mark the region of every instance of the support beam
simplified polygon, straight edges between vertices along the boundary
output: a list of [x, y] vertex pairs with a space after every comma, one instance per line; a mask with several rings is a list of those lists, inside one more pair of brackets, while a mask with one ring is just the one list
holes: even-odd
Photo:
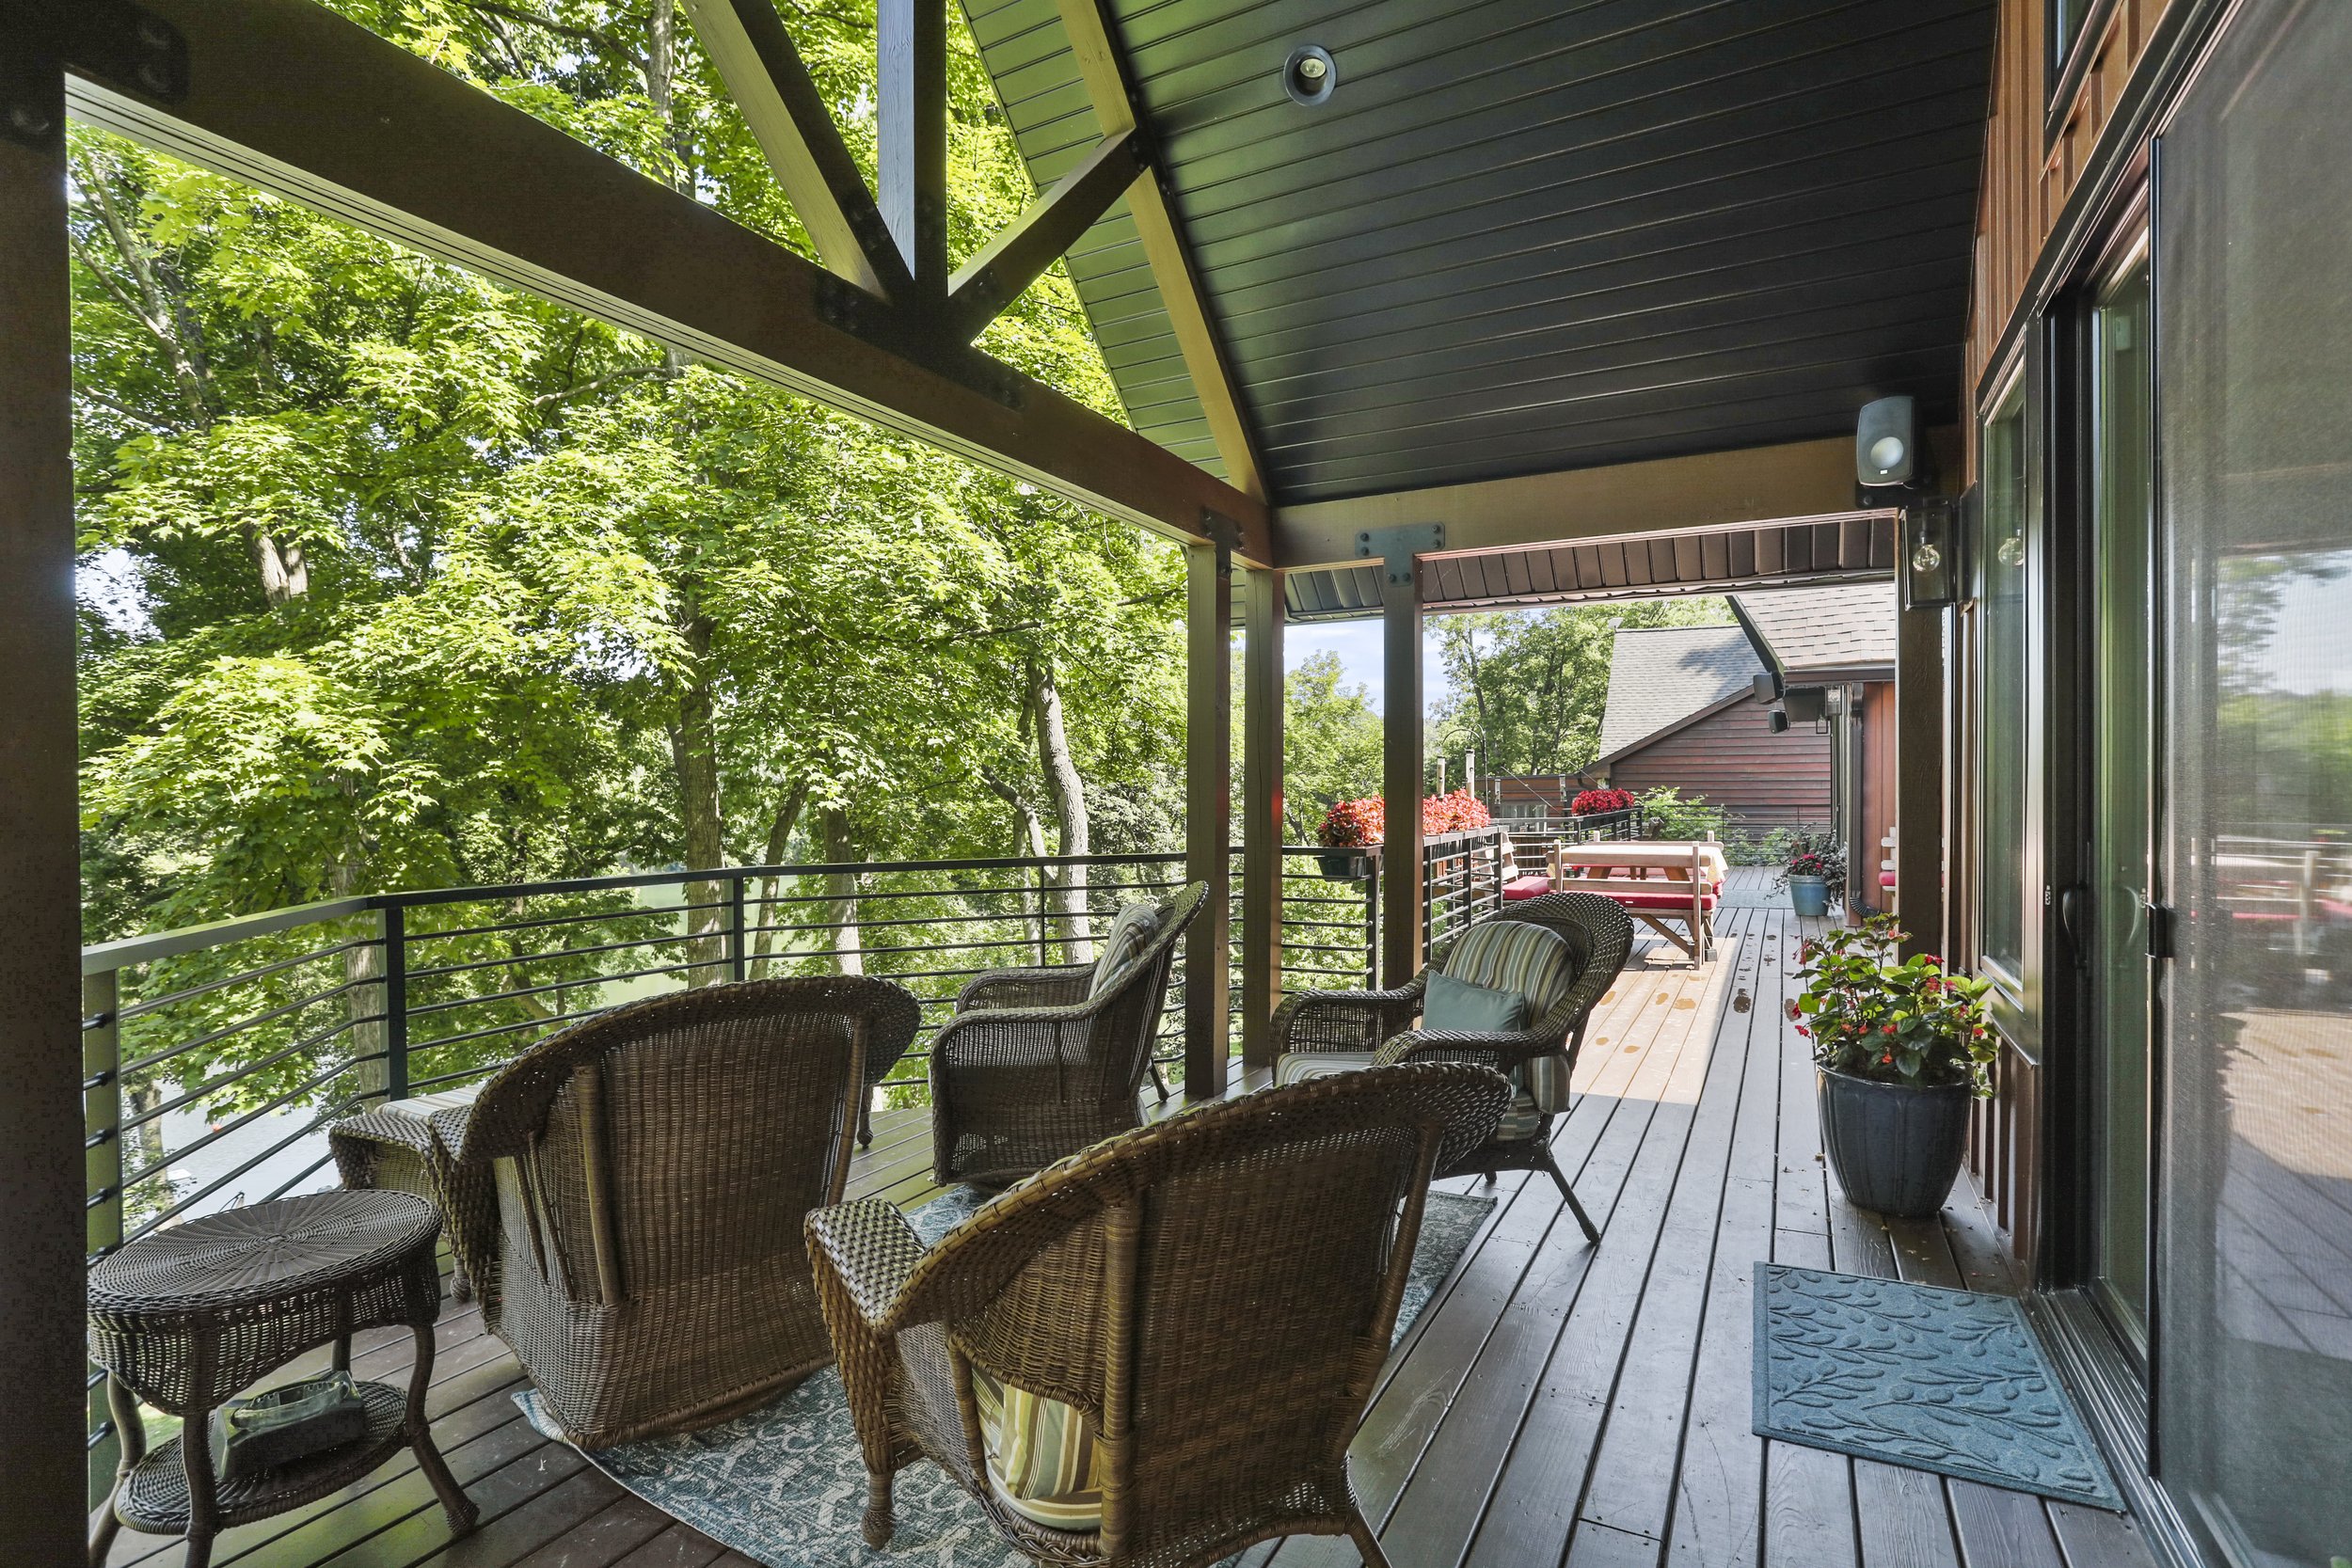
[[946, 315], [959, 341], [968, 341], [1020, 295], [1130, 188], [1149, 165], [1140, 133], [1132, 128], [1105, 137], [1090, 153], [1026, 208], [1020, 217], [957, 270], [950, 283]]
[[1187, 549], [1186, 651], [1187, 655], [1186, 879], [1206, 884], [1208, 896], [1184, 938], [1185, 1094], [1193, 1098], [1222, 1093], [1228, 1083], [1231, 869], [1231, 646], [1232, 559], [1227, 546], [1218, 543]]
[[1420, 808], [1423, 791], [1422, 613], [1420, 598], [1420, 562], [1414, 562], [1402, 573], [1392, 569], [1384, 573], [1383, 621], [1383, 792], [1386, 825], [1381, 868], [1382, 904], [1382, 985], [1391, 988], [1407, 983], [1422, 969], [1424, 896]]
[[1896, 690], [1897, 797], [1896, 803], [1897, 914], [1906, 936], [1902, 953], [1944, 953], [1944, 845], [1945, 811], [1944, 728], [1946, 705], [1944, 650], [1947, 610], [1902, 610], [1899, 614]]
[[0, 715], [0, 1563], [57, 1565], [81, 1561], [86, 1504], [82, 1330], [86, 1294], [79, 966], [70, 298], [63, 133], [63, 71], [44, 43], [28, 36], [33, 8], [0, 8], [0, 57], [8, 61], [11, 127], [21, 139], [0, 139], [0, 664], [9, 672], [8, 698]]
[[147, 7], [186, 38], [191, 66], [188, 94], [165, 110], [77, 78], [68, 84], [74, 114], [416, 248], [598, 316], [725, 369], [788, 388], [1033, 483], [1088, 507], [1193, 542], [1205, 538], [1204, 510], [1240, 521], [1239, 555], [1265, 561], [1265, 509], [1248, 496], [1058, 392], [962, 351], [1018, 388], [1018, 407], [828, 321], [819, 294], [848, 288], [830, 273], [307, 0], [151, 0]]
[[[1846, 436], [1518, 477], [1280, 507], [1276, 525], [1276, 562], [1288, 569], [1341, 564], [1352, 560], [1359, 532], [1401, 525], [1435, 522], [1444, 526], [1449, 551], [1490, 549], [1545, 543], [1655, 535], [1663, 530], [1681, 533], [1770, 521], [1829, 518], [1855, 512], [1853, 440]], [[1958, 471], [1959, 432], [1946, 427], [1928, 435], [1946, 473]]]
[[697, 37], [716, 66], [827, 268], [877, 295], [903, 301], [913, 293], [913, 277], [855, 162], [843, 142], [832, 115], [771, 0], [683, 0]]
[[[1268, 496], [1263, 468], [1236, 389], [1238, 386], [1206, 308], [1205, 297], [1164, 186], [1156, 177], [1137, 181], [1130, 190], [1130, 207], [1152, 278], [1167, 309], [1184, 364], [1232, 483], [1262, 502]], [[1136, 102], [1103, 0], [1057, 0], [1062, 22], [1103, 134], [1112, 136], [1137, 126]]]
[[1278, 569], [1255, 569], [1247, 574], [1245, 604], [1242, 948], [1241, 952], [1243, 1058], [1245, 1069], [1270, 1069], [1275, 1062], [1268, 1024], [1282, 994], [1285, 705], [1283, 574]]
[[946, 188], [946, 0], [879, 0], [877, 21], [880, 58], [879, 127], [880, 208], [914, 280], [917, 308], [934, 309], [945, 302], [947, 284]]

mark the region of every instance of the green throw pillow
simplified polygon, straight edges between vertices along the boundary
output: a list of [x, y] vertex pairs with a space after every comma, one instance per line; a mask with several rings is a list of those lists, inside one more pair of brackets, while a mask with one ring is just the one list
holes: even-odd
[[1484, 1033], [1510, 1033], [1523, 1028], [1526, 1001], [1519, 993], [1471, 984], [1439, 973], [1431, 974], [1424, 997], [1422, 1026], [1427, 1029]]

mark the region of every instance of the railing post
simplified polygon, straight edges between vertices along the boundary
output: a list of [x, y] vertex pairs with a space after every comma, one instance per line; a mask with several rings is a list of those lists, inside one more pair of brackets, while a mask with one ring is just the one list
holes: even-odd
[[395, 902], [387, 904], [382, 911], [382, 935], [385, 961], [385, 1077], [387, 1101], [409, 1098], [407, 982], [405, 907]]
[[[82, 1038], [86, 1148], [86, 1244], [89, 1258], [98, 1258], [119, 1246], [123, 1233], [119, 1009], [119, 971], [110, 969], [82, 978]], [[122, 1440], [111, 1422], [106, 1383], [102, 1379], [87, 1391], [87, 1431], [104, 1434], [88, 1451], [88, 1496], [91, 1506], [105, 1496], [115, 1481]]]
[[1041, 966], [1051, 966], [1049, 926], [1051, 902], [1050, 892], [1051, 883], [1046, 865], [1041, 863], [1035, 869], [1037, 895], [1035, 908], [1037, 958]]
[[748, 952], [746, 876], [739, 872], [729, 879], [730, 895], [730, 978], [739, 983], [748, 979]]
[[1378, 927], [1380, 905], [1380, 854], [1375, 853], [1366, 856], [1368, 870], [1365, 880], [1363, 916], [1364, 980], [1366, 990], [1379, 989], [1378, 970], [1380, 952]]

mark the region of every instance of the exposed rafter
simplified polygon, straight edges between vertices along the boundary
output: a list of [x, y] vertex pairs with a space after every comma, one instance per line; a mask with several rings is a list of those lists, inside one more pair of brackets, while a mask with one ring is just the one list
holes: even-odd
[[1132, 128], [1107, 136], [1049, 191], [1041, 195], [1017, 219], [955, 273], [946, 309], [959, 340], [969, 341], [1057, 259], [1130, 188], [1149, 165], [1141, 133]]
[[[1262, 464], [1237, 395], [1233, 377], [1204, 304], [1204, 296], [1165, 192], [1156, 178], [1136, 181], [1130, 192], [1130, 206], [1152, 277], [1168, 313], [1178, 344], [1219, 454], [1234, 485], [1262, 501], [1268, 496]], [[1056, 0], [1100, 126], [1106, 136], [1133, 129], [1139, 123], [1136, 103], [1102, 0]]]
[[875, 293], [899, 301], [914, 297], [913, 277], [824, 102], [771, 0], [683, 0], [698, 38], [716, 65], [826, 265], [843, 277]]
[[840, 293], [889, 309], [820, 267], [308, 0], [149, 0], [148, 8], [179, 30], [187, 42], [190, 87], [183, 101], [160, 108], [81, 77], [70, 83], [74, 114], [419, 249], [589, 312], [721, 366], [800, 392], [1025, 479], [1086, 505], [1194, 542], [1209, 538], [1212, 515], [1238, 524], [1238, 555], [1266, 562], [1266, 510], [1253, 499], [1067, 397], [960, 344], [921, 362], [844, 325]]

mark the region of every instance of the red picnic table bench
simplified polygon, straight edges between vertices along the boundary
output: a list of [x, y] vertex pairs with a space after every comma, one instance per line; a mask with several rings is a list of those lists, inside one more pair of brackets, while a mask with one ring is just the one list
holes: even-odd
[[1555, 890], [1595, 894], [1613, 899], [1633, 917], [1685, 952], [1694, 964], [1708, 960], [1713, 938], [1712, 916], [1721, 900], [1728, 865], [1722, 844], [1711, 841], [1641, 841], [1551, 847], [1547, 872], [1511, 875], [1502, 889], [1506, 903]]

